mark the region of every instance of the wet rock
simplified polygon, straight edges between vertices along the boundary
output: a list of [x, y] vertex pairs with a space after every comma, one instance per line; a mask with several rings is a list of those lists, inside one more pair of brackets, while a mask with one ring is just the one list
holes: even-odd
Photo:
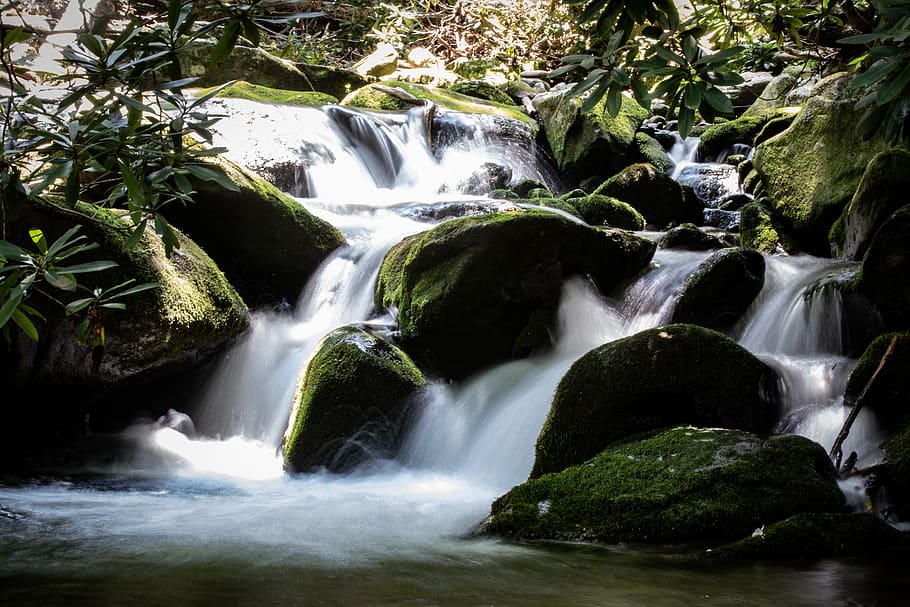
[[910, 299], [910, 241], [906, 238], [910, 230], [910, 205], [906, 205], [890, 216], [879, 229], [868, 248], [864, 256], [857, 289], [871, 301], [881, 318], [885, 331], [902, 331], [910, 328], [910, 308], [907, 304]]
[[653, 137], [643, 132], [635, 133], [634, 144], [636, 148], [636, 152], [633, 156], [632, 161], [637, 162], [648, 163], [665, 172], [670, 172], [676, 164], [669, 156], [664, 148], [663, 144]]
[[910, 423], [905, 423], [902, 427], [890, 433], [882, 446], [883, 462], [875, 467], [874, 482], [877, 493], [874, 498], [879, 510], [884, 510], [889, 520], [906, 522], [910, 521]]
[[505, 92], [498, 87], [483, 80], [464, 80], [456, 83], [448, 88], [449, 91], [505, 105], [513, 105], [514, 103], [511, 97]]
[[511, 167], [498, 163], [486, 162], [481, 168], [476, 171], [464, 182], [458, 185], [457, 190], [462, 193], [468, 195], [484, 195], [489, 193], [494, 190], [506, 188], [512, 179], [512, 172]]
[[[400, 345], [425, 368], [430, 368], [446, 377], [462, 377], [494, 363], [529, 354], [527, 347], [518, 347], [523, 335], [546, 334], [538, 327], [556, 312], [564, 279], [574, 275], [590, 275], [600, 289], [606, 292], [637, 273], [648, 264], [656, 247], [652, 241], [625, 232], [595, 229], [550, 212], [521, 211], [452, 220], [394, 247], [385, 258], [378, 280], [375, 300], [378, 307], [397, 306], [399, 313]], [[549, 348], [549, 342], [535, 345]]]
[[495, 501], [482, 529], [484, 534], [531, 539], [579, 540], [615, 543], [624, 542], [677, 543], [693, 541], [735, 539], [761, 526], [799, 513], [843, 512], [844, 498], [836, 484], [834, 470], [822, 447], [806, 438], [790, 435], [763, 438], [743, 431], [678, 427], [643, 439], [610, 446], [582, 464], [526, 481]]
[[565, 199], [565, 202], [575, 208], [580, 216], [589, 224], [593, 226], [606, 226], [630, 230], [643, 230], [645, 226], [645, 219], [631, 205], [612, 197], [601, 195], [593, 194], [582, 197]]
[[690, 323], [722, 331], [730, 329], [742, 316], [762, 289], [764, 284], [765, 262], [762, 254], [753, 250], [734, 248], [726, 248], [712, 254], [688, 277], [678, 291], [671, 323]]
[[740, 212], [740, 235], [742, 247], [753, 249], [770, 254], [780, 253], [789, 250], [784, 244], [790, 242], [786, 233], [786, 229], [781, 219], [770, 209], [762, 204], [756, 202], [745, 205]]
[[368, 459], [393, 457], [400, 443], [408, 412], [425, 383], [423, 376], [406, 354], [394, 346], [356, 327], [342, 327], [326, 336], [308, 365], [299, 390], [283, 447], [285, 466], [288, 471], [305, 472], [323, 466], [334, 472], [346, 471]]
[[692, 224], [685, 224], [670, 229], [661, 238], [658, 243], [659, 248], [690, 250], [693, 251], [701, 251], [724, 248], [731, 245], [720, 237], [704, 232]]
[[601, 100], [595, 107], [587, 111], [582, 111], [580, 98], [569, 97], [567, 88], [555, 88], [550, 92], [536, 96], [533, 101], [545, 137], [560, 171], [578, 182], [595, 175], [611, 175], [622, 169], [636, 152], [634, 140], [637, 127], [648, 117], [648, 112], [631, 99], [623, 96], [621, 110], [615, 118], [605, 109], [605, 100]]
[[576, 361], [560, 382], [547, 420], [537, 440], [535, 464], [531, 476], [535, 477], [582, 463], [611, 444], [637, 434], [676, 424], [688, 424], [734, 428], [757, 433], [769, 433], [776, 419], [778, 406], [778, 378], [774, 371], [732, 340], [715, 331], [691, 325], [667, 325], [606, 344], [589, 352]]
[[905, 418], [910, 418], [910, 377], [906, 374], [910, 366], [910, 334], [905, 333], [890, 333], [879, 336], [871, 343], [859, 359], [848, 380], [845, 390], [845, 405], [852, 406], [863, 392], [882, 360], [890, 345], [894, 340], [895, 346], [881, 368], [874, 382], [870, 384], [863, 398], [863, 407], [874, 412], [879, 423], [886, 432], [894, 431]]
[[736, 119], [711, 126], [702, 134], [699, 144], [699, 156], [707, 160], [717, 159], [723, 152], [736, 144], [744, 144], [752, 146], [756, 137], [769, 122], [781, 118], [787, 126], [795, 117], [800, 108], [770, 108], [748, 112]]
[[249, 305], [296, 301], [310, 276], [330, 253], [346, 243], [339, 230], [310, 213], [296, 201], [260, 177], [219, 156], [210, 163], [210, 168], [220, 172], [238, 187], [237, 191], [230, 191], [211, 181], [194, 180], [193, 205], [169, 205], [166, 216], [172, 223], [186, 232], [218, 263]]
[[742, 72], [741, 75], [743, 82], [737, 85], [722, 87], [722, 89], [732, 102], [737, 111], [742, 111], [742, 108], [748, 108], [755, 102], [775, 77], [769, 72]]
[[684, 167], [678, 176], [677, 181], [681, 184], [691, 186], [698, 197], [706, 207], [717, 208], [727, 196], [737, 193], [739, 189], [739, 178], [737, 168], [728, 164], [708, 163], [698, 163]]
[[702, 223], [702, 205], [688, 198], [681, 185], [672, 179], [665, 173], [648, 164], [634, 164], [624, 169], [606, 181], [592, 193], [609, 196], [628, 203], [643, 215], [648, 225], [663, 228], [671, 224], [688, 223]]
[[532, 179], [524, 178], [512, 185], [511, 190], [520, 198], [529, 198], [532, 191], [542, 189], [547, 189], [547, 186], [542, 182]]
[[864, 141], [854, 128], [864, 112], [854, 108], [860, 92], [850, 87], [851, 77], [846, 74], [835, 74], [818, 83], [803, 109], [787, 131], [757, 146], [752, 162], [760, 177], [773, 209], [792, 226], [802, 251], [825, 256], [829, 253], [828, 232], [854, 194], [867, 165], [880, 152], [888, 147], [880, 138]]
[[867, 167], [851, 201], [845, 208], [842, 216], [831, 232], [831, 238], [839, 255], [849, 259], [861, 260], [877, 231], [890, 215], [910, 202], [910, 153], [902, 149], [892, 149], [881, 153], [874, 157]]
[[713, 227], [722, 230], [732, 232], [736, 232], [740, 230], [741, 215], [740, 212], [709, 208], [705, 208], [703, 215], [703, 225]]
[[737, 194], [731, 194], [726, 196], [720, 200], [718, 208], [725, 211], [739, 211], [745, 205], [750, 203], [754, 200], [751, 195], [747, 194], [735, 193]]

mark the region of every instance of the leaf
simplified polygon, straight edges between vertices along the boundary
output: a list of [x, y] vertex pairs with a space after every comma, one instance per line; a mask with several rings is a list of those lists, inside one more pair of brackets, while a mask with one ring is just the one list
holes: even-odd
[[899, 62], [890, 58], [882, 58], [871, 65], [866, 71], [855, 78], [851, 84], [851, 88], [859, 88], [867, 86], [885, 78], [900, 66]]
[[29, 230], [29, 236], [32, 241], [38, 248], [42, 255], [47, 255], [48, 247], [46, 239], [44, 234], [42, 230], [38, 228], [34, 228]]
[[884, 105], [895, 99], [899, 95], [903, 93], [910, 79], [910, 66], [905, 65], [900, 73], [886, 81], [879, 90], [876, 96], [876, 104], [880, 106]]
[[706, 55], [695, 61], [693, 65], [700, 66], [704, 66], [708, 68], [714, 68], [725, 64], [742, 54], [747, 49], [743, 46], [733, 46], [710, 55]]
[[620, 85], [614, 81], [609, 87], [607, 94], [607, 104], [606, 102], [607, 109], [611, 116], [616, 117], [620, 112], [622, 101], [622, 97]]
[[71, 302], [66, 305], [66, 314], [71, 315], [80, 312], [89, 306], [96, 299], [92, 298], [82, 298]]
[[64, 274], [48, 270], [43, 273], [43, 277], [49, 284], [55, 288], [66, 291], [74, 291], [78, 285], [74, 279]]
[[592, 70], [586, 78], [581, 82], [575, 85], [567, 94], [572, 97], [577, 97], [579, 96], [599, 83], [606, 73], [606, 70], [599, 68], [598, 69]]
[[732, 102], [722, 91], [715, 87], [711, 87], [706, 89], [702, 92], [702, 96], [707, 103], [718, 112], [722, 114], [731, 114], [735, 111]]
[[146, 202], [146, 197], [143, 188], [130, 169], [128, 164], [121, 158], [118, 162], [121, 171], [121, 175], [126, 186], [129, 198], [140, 206], [144, 206]]
[[577, 23], [585, 23], [592, 20], [599, 15], [602, 8], [607, 4], [607, 0], [592, 0], [585, 8], [581, 14], [577, 19]]
[[680, 136], [684, 139], [690, 134], [694, 124], [695, 114], [694, 110], [682, 106], [679, 111], [678, 126]]
[[0, 240], [0, 258], [4, 258], [8, 260], [15, 260], [19, 262], [30, 260], [30, 256], [28, 252], [14, 244], [4, 240]]
[[213, 181], [222, 187], [231, 191], [240, 191], [239, 186], [227, 177], [224, 173], [200, 165], [186, 164], [185, 169], [194, 176], [204, 181]]
[[55, 268], [58, 272], [70, 274], [75, 274], [97, 272], [120, 266], [117, 262], [106, 260], [99, 260], [97, 261], [89, 262], [63, 267]]
[[15, 309], [12, 314], [12, 319], [23, 331], [28, 337], [37, 342], [39, 339], [39, 335], [36, 327], [26, 315], [20, 309]]
[[211, 64], [216, 66], [225, 61], [232, 51], [240, 34], [241, 28], [241, 24], [239, 20], [231, 20], [225, 26], [222, 34], [212, 51], [210, 59]]
[[696, 110], [702, 102], [702, 89], [698, 84], [692, 83], [688, 83], [683, 90], [683, 104], [687, 109]]
[[124, 244], [125, 249], [129, 251], [135, 248], [142, 239], [147, 225], [147, 219], [142, 219], [134, 229]]
[[[115, 296], [119, 298], [158, 288], [160, 287], [160, 283], [143, 283], [122, 291], [117, 292]], [[112, 290], [130, 283], [133, 280], [131, 280], [111, 289]]]
[[76, 235], [81, 228], [81, 224], [77, 224], [71, 228], [60, 237], [54, 241], [49, 248], [46, 254], [48, 258], [52, 259], [56, 257], [68, 246], [85, 239], [85, 236], [81, 236], [76, 237]]
[[15, 286], [10, 292], [7, 299], [0, 308], [0, 326], [5, 325], [9, 320], [17, 309], [24, 295], [24, 290], [20, 284]]

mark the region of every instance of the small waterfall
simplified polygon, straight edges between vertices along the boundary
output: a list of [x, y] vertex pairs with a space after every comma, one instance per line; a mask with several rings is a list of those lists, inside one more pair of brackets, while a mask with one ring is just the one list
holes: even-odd
[[675, 162], [674, 167], [671, 173], [672, 179], [677, 179], [685, 168], [697, 162], [698, 159], [699, 137], [690, 136], [684, 140], [676, 132], [676, 141], [668, 153], [669, 157]]

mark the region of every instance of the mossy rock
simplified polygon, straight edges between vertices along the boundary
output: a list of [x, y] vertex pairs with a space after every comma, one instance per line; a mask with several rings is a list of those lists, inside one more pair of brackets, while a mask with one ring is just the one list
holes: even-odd
[[712, 254], [688, 277], [676, 295], [676, 300], [671, 323], [690, 323], [722, 331], [729, 330], [744, 314], [764, 286], [765, 263], [763, 255], [757, 251], [738, 248], [725, 248]]
[[[257, 102], [288, 105], [319, 106], [337, 103], [338, 99], [328, 94], [312, 91], [298, 91], [270, 88], [241, 80], [232, 83], [217, 93], [215, 97], [237, 99], [244, 99]], [[214, 87], [201, 90], [196, 94], [200, 97], [211, 91]]]
[[869, 245], [863, 260], [858, 286], [859, 292], [869, 298], [880, 315], [886, 331], [904, 331], [910, 327], [910, 245], [906, 235], [910, 232], [910, 204], [893, 213], [882, 225]]
[[[462, 377], [494, 363], [529, 354], [527, 347], [520, 347], [521, 336], [546, 334], [538, 325], [555, 314], [565, 278], [576, 275], [589, 275], [604, 293], [636, 274], [648, 264], [656, 248], [653, 242], [630, 233], [595, 229], [551, 212], [530, 210], [489, 214], [450, 220], [393, 249], [380, 270], [375, 299], [378, 307], [397, 306], [399, 314], [400, 344], [417, 362], [447, 377]], [[549, 347], [549, 341], [537, 344], [538, 349]]]
[[510, 103], [504, 104], [485, 100], [444, 89], [418, 84], [399, 81], [385, 81], [380, 84], [371, 84], [354, 91], [342, 99], [341, 105], [366, 109], [400, 111], [408, 109], [425, 101], [431, 102], [440, 108], [468, 114], [485, 114], [519, 121], [532, 129], [535, 134], [538, 128], [538, 124], [519, 108]]
[[[537, 180], [527, 178], [523, 178], [511, 186], [511, 190], [516, 194], [518, 198], [529, 198], [532, 191], [542, 189], [547, 189], [547, 185]], [[552, 198], [552, 193], [550, 195]]]
[[560, 382], [549, 415], [537, 440], [535, 462], [531, 476], [535, 477], [581, 463], [611, 444], [636, 434], [678, 424], [725, 427], [760, 433], [769, 433], [778, 415], [778, 378], [776, 372], [729, 338], [715, 331], [692, 325], [669, 325], [645, 331], [598, 347], [576, 361]]
[[875, 483], [886, 490], [888, 513], [892, 520], [905, 521], [910, 521], [910, 423], [906, 423], [902, 427], [891, 433], [882, 445], [883, 462], [875, 470]]
[[483, 80], [462, 80], [447, 88], [449, 91], [472, 97], [505, 105], [514, 105], [513, 99], [508, 94], [498, 87]]
[[566, 200], [550, 197], [535, 197], [533, 198], [519, 199], [515, 202], [522, 204], [548, 208], [557, 210], [582, 220], [581, 215], [577, 208]]
[[647, 163], [652, 165], [659, 170], [669, 173], [674, 168], [675, 164], [659, 141], [647, 133], [641, 132], [637, 132], [634, 137], [634, 144], [636, 152], [632, 160], [637, 163]]
[[863, 112], [854, 108], [860, 92], [850, 88], [851, 78], [848, 74], [835, 74], [818, 83], [802, 111], [785, 132], [757, 146], [752, 163], [759, 174], [772, 207], [793, 227], [802, 251], [820, 255], [829, 255], [828, 231], [851, 199], [869, 162], [888, 146], [880, 139], [863, 140], [855, 128]]
[[216, 260], [249, 305], [276, 303], [283, 301], [296, 302], [309, 277], [332, 251], [345, 244], [344, 238], [336, 228], [311, 214], [298, 202], [263, 179], [221, 156], [208, 163], [211, 169], [219, 171], [238, 187], [238, 191], [230, 191], [211, 181], [193, 180], [194, 189], [193, 204], [168, 206], [164, 213], [169, 221], [186, 232]]
[[675, 543], [731, 539], [750, 533], [757, 527], [803, 512], [842, 512], [845, 500], [837, 485], [833, 468], [823, 448], [806, 438], [790, 435], [765, 438], [737, 430], [678, 427], [644, 439], [613, 445], [582, 464], [526, 481], [495, 501], [482, 530], [487, 534], [521, 538], [621, 542]]
[[899, 531], [871, 513], [854, 514], [840, 513], [798, 513], [782, 521], [760, 526], [754, 535], [711, 551], [710, 556], [717, 558], [780, 559], [811, 558], [833, 558], [846, 556], [879, 554], [891, 548], [906, 546], [907, 540]]
[[875, 339], [861, 356], [849, 377], [844, 394], [846, 403], [851, 404], [857, 400], [878, 367], [893, 341], [895, 346], [885, 361], [874, 382], [870, 386], [863, 399], [863, 406], [868, 409], [874, 411], [881, 426], [889, 431], [895, 429], [900, 422], [910, 416], [910, 376], [906, 373], [910, 366], [910, 334], [904, 332], [884, 334]]
[[874, 157], [867, 167], [851, 201], [845, 208], [836, 229], [829, 235], [838, 254], [848, 259], [861, 260], [876, 232], [890, 215], [910, 202], [910, 153], [902, 149], [892, 149], [883, 152]]
[[212, 66], [210, 60], [213, 45], [204, 45], [190, 53], [181, 56], [181, 67], [185, 75], [199, 78], [193, 86], [210, 87], [236, 80], [241, 80], [268, 88], [297, 91], [314, 91], [324, 93], [338, 99], [366, 84], [367, 80], [355, 72], [334, 67], [296, 63], [276, 57], [261, 49], [241, 46], [236, 46], [226, 60], [217, 66]]
[[694, 225], [690, 224], [686, 224], [669, 229], [658, 241], [658, 248], [675, 249], [695, 251], [704, 251], [723, 248], [729, 245], [725, 241], [717, 236], [704, 232]]
[[[242, 300], [210, 257], [182, 232], [176, 231], [180, 247], [167, 258], [161, 240], [149, 230], [132, 249], [126, 246], [133, 224], [114, 211], [80, 203], [74, 211], [39, 202], [31, 202], [8, 214], [8, 239], [18, 245], [33, 248], [28, 236], [29, 229], [39, 225], [50, 243], [76, 224], [82, 224], [81, 234], [99, 245], [98, 249], [67, 262], [78, 263], [102, 259], [116, 262], [118, 267], [101, 272], [78, 275], [79, 281], [86, 289], [109, 288], [132, 279], [138, 284], [157, 283], [158, 288], [124, 298], [125, 311], [99, 309], [97, 321], [104, 326], [104, 348], [78, 343], [76, 329], [81, 319], [64, 315], [62, 308], [38, 296], [29, 299], [29, 303], [43, 314], [46, 320], [39, 324], [40, 341], [36, 344], [20, 335], [13, 342], [15, 370], [6, 369], [34, 395], [59, 391], [66, 395], [66, 402], [87, 394], [96, 394], [115, 385], [156, 374], [160, 376], [193, 366], [248, 329], [247, 309]], [[7, 395], [13, 387], [6, 382]]]
[[686, 196], [682, 186], [665, 173], [648, 164], [640, 163], [626, 167], [598, 187], [592, 194], [609, 196], [628, 203], [643, 215], [648, 225], [663, 228], [673, 224], [702, 222], [702, 205]]
[[568, 96], [566, 89], [537, 95], [533, 101], [543, 133], [552, 152], [558, 168], [571, 179], [580, 182], [586, 178], [599, 175], [612, 175], [628, 164], [638, 151], [635, 141], [635, 135], [638, 128], [648, 116], [648, 112], [632, 99], [623, 96], [619, 114], [614, 117], [606, 110], [604, 98], [590, 110], [582, 111], [580, 98]]
[[575, 208], [580, 216], [589, 224], [595, 226], [606, 226], [630, 230], [643, 230], [645, 226], [645, 221], [641, 214], [629, 204], [615, 198], [608, 196], [594, 194], [583, 197], [567, 199], [565, 202]]
[[769, 254], [775, 254], [783, 252], [797, 252], [798, 247], [794, 241], [790, 231], [783, 220], [773, 211], [761, 203], [751, 203], [742, 207], [740, 214], [740, 233], [741, 243], [744, 248], [754, 249]]
[[292, 414], [291, 423], [283, 446], [285, 466], [288, 471], [305, 472], [323, 466], [334, 472], [346, 471], [372, 457], [392, 457], [397, 451], [408, 414], [416, 396], [426, 385], [423, 376], [406, 354], [394, 346], [356, 327], [343, 327], [334, 331], [325, 337], [307, 366]]
[[755, 138], [768, 123], [778, 118], [790, 124], [798, 112], [800, 108], [769, 108], [769, 109], [747, 113], [733, 120], [711, 126], [702, 134], [699, 144], [699, 154], [701, 158], [713, 159], [737, 143], [742, 144], [753, 145]]

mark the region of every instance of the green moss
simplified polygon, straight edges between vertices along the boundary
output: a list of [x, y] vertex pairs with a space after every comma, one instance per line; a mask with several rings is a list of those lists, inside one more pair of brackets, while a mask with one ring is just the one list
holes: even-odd
[[681, 542], [739, 537], [761, 526], [800, 512], [842, 512], [845, 501], [835, 482], [835, 473], [823, 449], [817, 444], [798, 436], [779, 436], [768, 439], [733, 430], [680, 427], [647, 438], [614, 445], [580, 465], [527, 481], [493, 502], [491, 517], [484, 524], [484, 533], [516, 537], [611, 542]]
[[781, 238], [775, 225], [772, 212], [766, 207], [757, 203], [753, 203], [744, 206], [741, 211], [740, 235], [743, 247], [757, 250], [770, 254], [778, 253], [781, 248]]
[[719, 238], [706, 233], [691, 224], [683, 224], [667, 231], [658, 243], [659, 248], [678, 249], [702, 251], [721, 248], [727, 245]]
[[777, 376], [774, 371], [732, 340], [715, 331], [691, 325], [671, 325], [649, 330], [598, 347], [577, 360], [560, 382], [548, 417], [537, 440], [532, 478], [584, 462], [610, 444], [639, 433], [681, 423], [735, 428], [762, 433], [769, 432], [777, 416]]
[[594, 194], [578, 198], [571, 198], [565, 201], [577, 210], [583, 219], [591, 225], [602, 225], [631, 230], [643, 230], [645, 226], [644, 217], [629, 204], [615, 198], [608, 196]]
[[736, 119], [709, 127], [702, 135], [699, 145], [700, 156], [707, 158], [713, 158], [736, 143], [752, 145], [757, 134], [772, 120], [792, 121], [800, 108], [770, 108], [765, 110], [748, 113]]
[[669, 156], [660, 143], [655, 139], [646, 133], [642, 132], [636, 132], [634, 138], [634, 145], [637, 151], [636, 162], [641, 162], [648, 163], [665, 172], [670, 172], [674, 166], [674, 162]]
[[702, 205], [687, 199], [681, 186], [667, 174], [646, 163], [640, 163], [628, 166], [596, 188], [592, 194], [609, 196], [628, 203], [644, 217], [648, 224], [661, 228], [672, 224], [702, 222]]
[[407, 237], [390, 249], [385, 255], [378, 275], [374, 293], [374, 302], [377, 309], [382, 310], [392, 307], [402, 300], [401, 283], [405, 261], [413, 245], [422, 237], [423, 233], [419, 233]]
[[514, 105], [512, 98], [502, 90], [496, 86], [482, 80], [464, 80], [454, 84], [447, 89], [448, 91], [504, 105]]
[[335, 471], [346, 470], [363, 460], [364, 449], [373, 454], [392, 455], [397, 448], [412, 397], [426, 386], [423, 376], [403, 351], [358, 328], [344, 327], [327, 335], [308, 364], [284, 447], [285, 467], [290, 470], [302, 472], [321, 465]]
[[[320, 106], [338, 102], [335, 97], [324, 93], [309, 91], [296, 91], [271, 88], [249, 83], [243, 80], [234, 82], [219, 92], [216, 97], [243, 99], [265, 103], [292, 105]], [[198, 96], [203, 96], [215, 87], [198, 91]]]
[[710, 556], [721, 558], [760, 558], [767, 559], [798, 558], [829, 558], [863, 554], [879, 554], [890, 547], [905, 545], [906, 540], [899, 531], [871, 513], [859, 514], [829, 513], [800, 513], [782, 521], [760, 527], [760, 532], [736, 542], [711, 551]]

